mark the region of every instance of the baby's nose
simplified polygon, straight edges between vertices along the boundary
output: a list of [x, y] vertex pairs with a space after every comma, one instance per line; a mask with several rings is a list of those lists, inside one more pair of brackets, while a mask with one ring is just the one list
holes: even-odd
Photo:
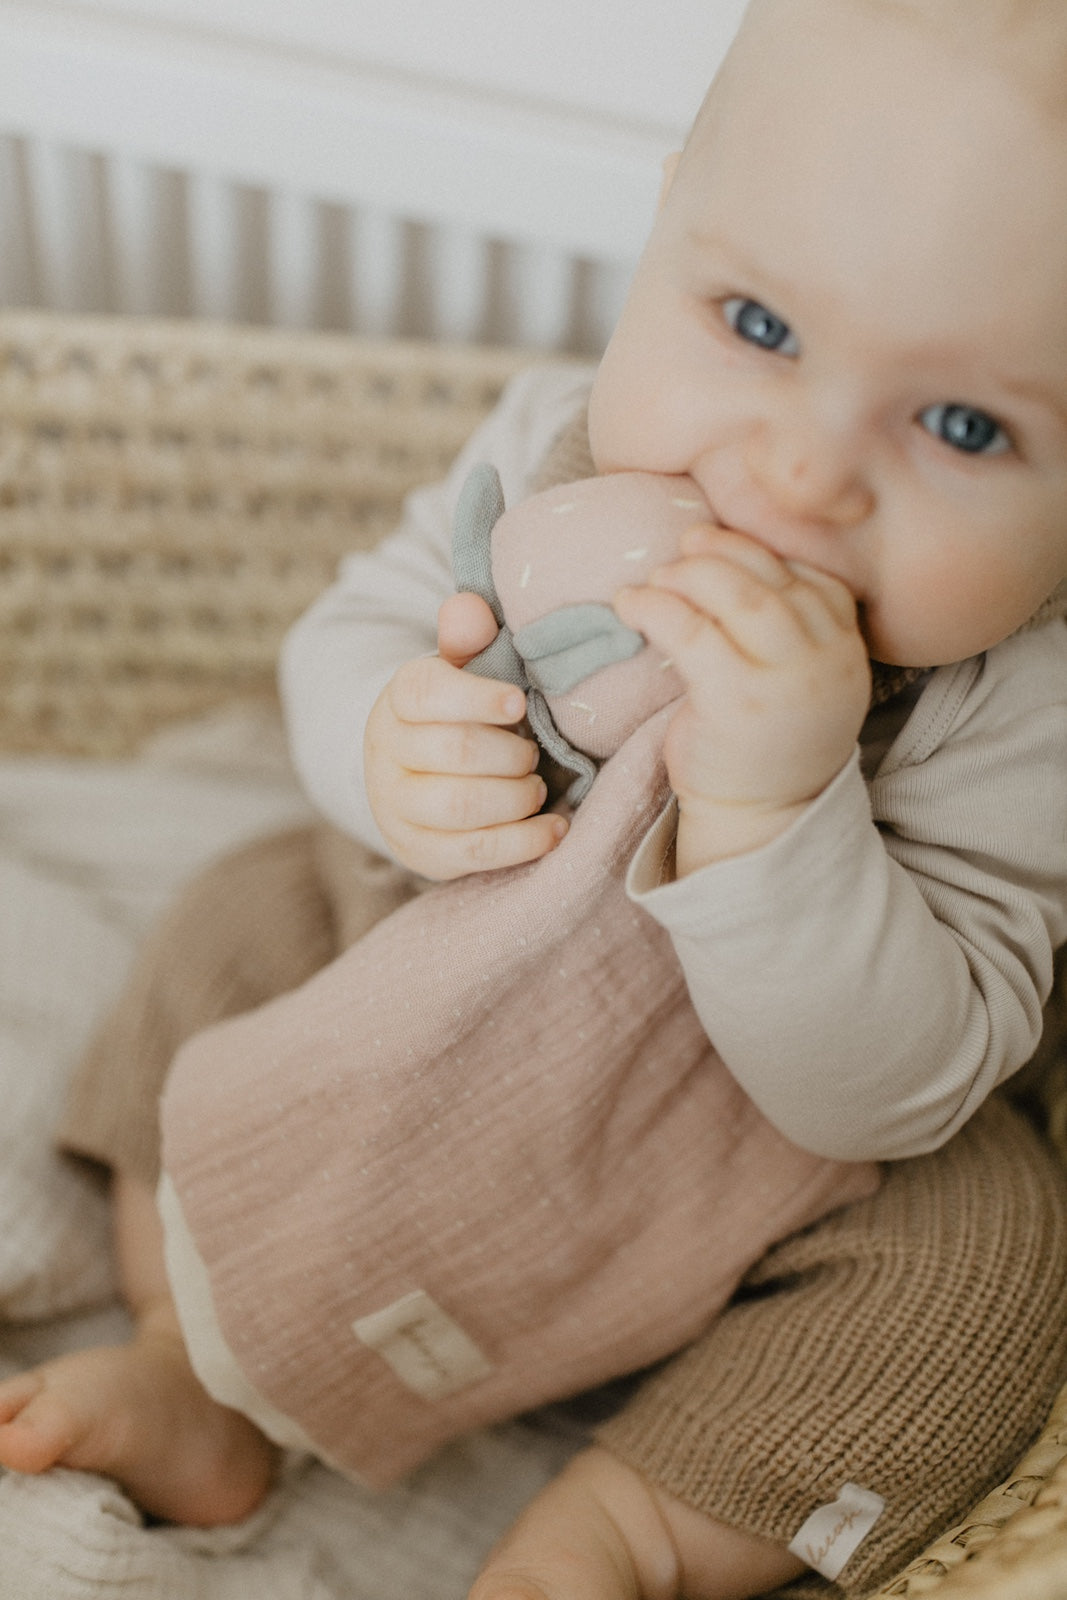
[[833, 430], [820, 426], [812, 419], [793, 417], [783, 422], [765, 425], [755, 430], [749, 440], [747, 467], [758, 490], [785, 516], [842, 528], [856, 525], [870, 515], [874, 502], [873, 492], [864, 476], [856, 438], [847, 430]]

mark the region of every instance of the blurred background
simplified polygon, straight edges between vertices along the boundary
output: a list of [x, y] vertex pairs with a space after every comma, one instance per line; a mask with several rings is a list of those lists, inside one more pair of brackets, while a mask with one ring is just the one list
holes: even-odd
[[610, 332], [654, 209], [663, 157], [678, 146], [740, 18], [741, 0], [281, 0], [0, 0], [0, 305], [227, 320], [596, 353]]

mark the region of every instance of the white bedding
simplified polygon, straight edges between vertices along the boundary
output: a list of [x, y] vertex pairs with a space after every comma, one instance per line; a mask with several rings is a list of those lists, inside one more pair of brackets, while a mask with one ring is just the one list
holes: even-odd
[[[121, 1337], [126, 1324], [116, 1297], [104, 1195], [93, 1177], [56, 1156], [50, 1139], [68, 1075], [94, 1024], [118, 991], [138, 940], [183, 879], [218, 852], [306, 815], [270, 711], [230, 711], [162, 735], [136, 762], [96, 763], [0, 758], [0, 1372], [10, 1372], [76, 1345]], [[370, 1495], [307, 1459], [290, 1458], [269, 1502], [239, 1528], [206, 1532], [147, 1526], [127, 1498], [108, 1479], [62, 1470], [34, 1479], [0, 1472], [0, 1600], [288, 1600], [459, 1600], [492, 1541], [575, 1447], [567, 1427], [543, 1420], [500, 1428], [458, 1443], [388, 1495]]]

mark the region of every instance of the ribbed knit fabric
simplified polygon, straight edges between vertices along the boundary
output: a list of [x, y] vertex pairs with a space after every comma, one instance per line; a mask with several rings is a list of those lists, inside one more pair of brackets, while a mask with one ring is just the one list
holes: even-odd
[[536, 493], [555, 486], [594, 477], [597, 471], [592, 455], [589, 436], [587, 414], [584, 407], [556, 436], [531, 484], [531, 492]]
[[817, 1506], [830, 1503], [848, 1480], [883, 1495], [888, 1507], [833, 1586], [812, 1576], [783, 1593], [859, 1595], [891, 1574], [1005, 1475], [1040, 1426], [1067, 1371], [1067, 1191], [1061, 1167], [1044, 1142], [1005, 1103], [994, 1097], [942, 1151], [892, 1166], [880, 1192], [778, 1245], [749, 1273], [739, 1295], [700, 1340], [645, 1383], [624, 1409], [598, 1431], [601, 1441], [669, 1492], [721, 1521], [787, 1543]]

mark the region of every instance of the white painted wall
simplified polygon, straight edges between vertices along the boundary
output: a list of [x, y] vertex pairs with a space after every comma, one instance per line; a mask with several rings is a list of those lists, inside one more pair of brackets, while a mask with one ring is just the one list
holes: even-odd
[[65, 10], [91, 17], [122, 15], [156, 24], [171, 23], [209, 35], [262, 41], [340, 62], [379, 65], [427, 78], [600, 114], [627, 122], [678, 128], [690, 119], [740, 16], [741, 0], [671, 0], [655, 6], [646, 0], [584, 0], [581, 5], [560, 4], [560, 0], [387, 0], [178, 0], [68, 0]]

